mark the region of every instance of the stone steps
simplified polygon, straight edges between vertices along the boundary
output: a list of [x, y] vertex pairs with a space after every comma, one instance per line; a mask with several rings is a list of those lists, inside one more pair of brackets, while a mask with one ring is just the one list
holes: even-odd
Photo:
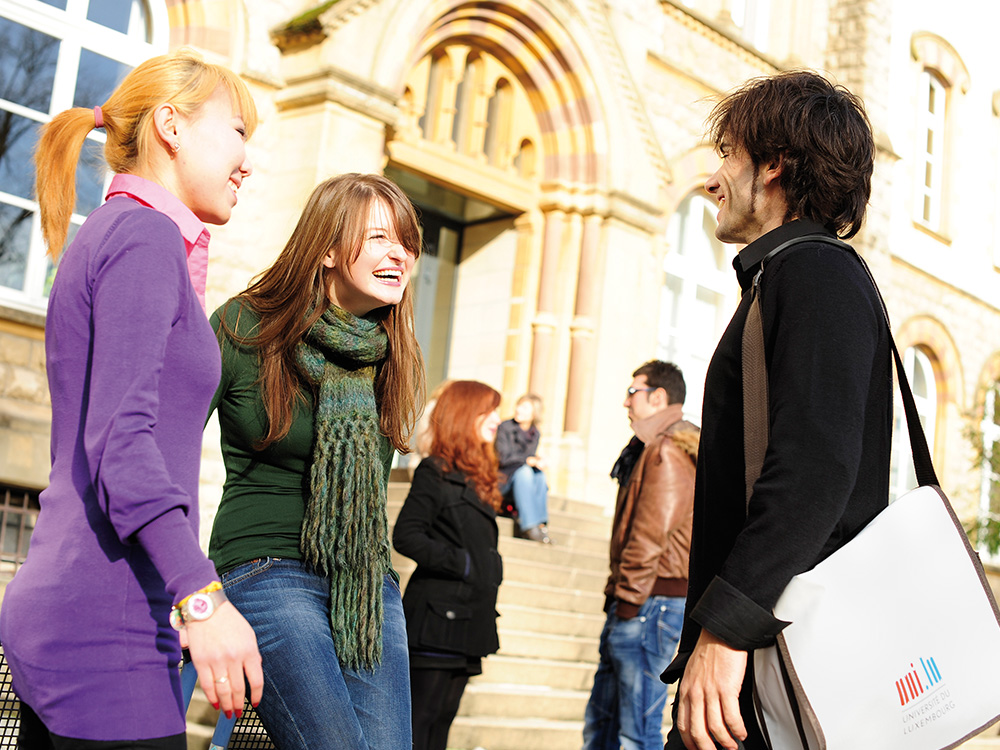
[[551, 687], [547, 685], [525, 685], [518, 683], [500, 683], [478, 682], [478, 678], [468, 684], [463, 697], [458, 715], [485, 719], [515, 717], [544, 719], [558, 721], [579, 721], [583, 715], [589, 695], [589, 685], [587, 690], [570, 690]]
[[480, 748], [488, 750], [579, 750], [582, 740], [582, 714], [579, 721], [513, 717], [503, 718], [456, 716], [449, 735], [449, 748], [454, 750]]
[[594, 662], [586, 661], [571, 661], [532, 657], [514, 656], [503, 651], [491, 656], [483, 661], [483, 674], [475, 678], [476, 683], [518, 684], [526, 687], [541, 685], [560, 690], [590, 690], [596, 666]]

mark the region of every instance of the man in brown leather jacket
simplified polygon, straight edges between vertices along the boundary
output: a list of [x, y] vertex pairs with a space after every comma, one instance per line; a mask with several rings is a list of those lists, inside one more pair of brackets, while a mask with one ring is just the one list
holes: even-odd
[[624, 403], [635, 435], [623, 451], [611, 473], [620, 483], [610, 546], [610, 575], [605, 589], [607, 620], [600, 639], [600, 661], [585, 716], [584, 750], [654, 750], [662, 748], [661, 728], [667, 692], [658, 676], [671, 660], [679, 638], [686, 596], [694, 483], [699, 431], [694, 425], [681, 419], [686, 386], [681, 371], [671, 363], [653, 360], [636, 369]]

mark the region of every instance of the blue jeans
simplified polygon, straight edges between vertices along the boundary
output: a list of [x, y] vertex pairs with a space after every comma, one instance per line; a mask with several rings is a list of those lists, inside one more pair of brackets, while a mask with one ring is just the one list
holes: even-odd
[[518, 514], [518, 523], [521, 530], [532, 528], [548, 521], [547, 502], [548, 486], [543, 472], [525, 464], [516, 470], [500, 488], [501, 494], [505, 494], [513, 486], [513, 498]]
[[586, 711], [583, 735], [585, 750], [662, 750], [663, 744], [661, 731], [668, 687], [660, 679], [660, 675], [672, 659], [681, 631], [685, 601], [683, 597], [652, 596], [642, 606], [636, 617], [624, 621], [616, 616], [616, 602], [610, 609], [600, 640], [600, 660]]
[[335, 652], [329, 617], [329, 581], [313, 572], [300, 560], [264, 558], [241, 565], [221, 576], [227, 595], [255, 630], [262, 661], [265, 685], [258, 713], [274, 744], [283, 750], [336, 748], [346, 750], [409, 750], [411, 746], [411, 720], [408, 655], [404, 616], [398, 584], [387, 574], [383, 584], [384, 609], [382, 662], [374, 671], [342, 669]]

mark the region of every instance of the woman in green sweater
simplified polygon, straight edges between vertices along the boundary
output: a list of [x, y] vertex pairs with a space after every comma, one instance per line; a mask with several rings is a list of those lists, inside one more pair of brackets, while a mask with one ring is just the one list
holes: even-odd
[[211, 319], [222, 346], [222, 380], [212, 406], [218, 409], [227, 477], [209, 548], [228, 596], [255, 629], [262, 655], [265, 687], [257, 713], [280, 750], [311, 747], [409, 749], [411, 744], [407, 644], [397, 576], [391, 566], [386, 514], [386, 490], [393, 448], [405, 453], [424, 391], [422, 360], [413, 332], [409, 278], [420, 249], [419, 225], [411, 203], [394, 183], [378, 175], [344, 174], [317, 186], [281, 255], [244, 292], [224, 304]]

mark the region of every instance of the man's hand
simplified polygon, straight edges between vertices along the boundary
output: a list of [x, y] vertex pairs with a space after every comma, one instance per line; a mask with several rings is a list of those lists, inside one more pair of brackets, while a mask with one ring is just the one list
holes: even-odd
[[679, 688], [679, 700], [677, 725], [687, 750], [715, 750], [716, 742], [730, 750], [737, 750], [737, 740], [745, 740], [747, 735], [738, 700], [747, 665], [748, 652], [735, 650], [706, 630], [702, 630], [700, 637], [688, 661]]

